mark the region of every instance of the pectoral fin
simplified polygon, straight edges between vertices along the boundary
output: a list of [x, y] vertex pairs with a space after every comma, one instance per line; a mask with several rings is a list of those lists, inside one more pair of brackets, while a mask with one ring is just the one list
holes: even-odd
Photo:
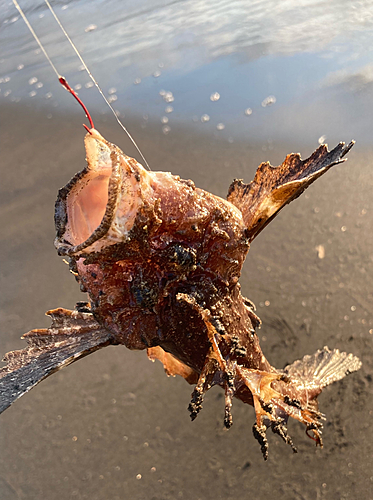
[[112, 343], [111, 333], [102, 327], [94, 318], [92, 313], [68, 310], [61, 308], [46, 312], [52, 319], [52, 324], [50, 328], [32, 330], [23, 336], [29, 345], [24, 349], [7, 353], [2, 361], [8, 362], [0, 371], [0, 413], [6, 409], [16, 400], [45, 378], [71, 363], [95, 351]]
[[274, 167], [268, 163], [263, 163], [258, 167], [254, 180], [247, 185], [241, 180], [234, 180], [229, 189], [227, 199], [233, 204], [240, 209], [247, 227], [247, 236], [251, 242], [283, 207], [299, 196], [306, 188], [332, 166], [345, 161], [343, 158], [352, 147], [355, 142], [351, 141], [346, 147], [344, 143], [339, 143], [333, 150], [329, 152], [326, 145], [321, 145], [307, 160], [302, 160], [299, 154], [289, 154], [280, 166]]

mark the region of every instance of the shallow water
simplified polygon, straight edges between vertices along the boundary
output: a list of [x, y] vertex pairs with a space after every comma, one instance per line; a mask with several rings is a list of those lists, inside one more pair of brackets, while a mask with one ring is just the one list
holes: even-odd
[[[247, 140], [259, 138], [268, 149], [276, 141], [291, 140], [316, 144], [320, 137], [332, 142], [354, 138], [367, 144], [371, 141], [370, 120], [372, 109], [372, 93], [373, 7], [371, 2], [331, 1], [225, 1], [175, 1], [167, 3], [142, 0], [125, 2], [105, 1], [55, 2], [55, 10], [105, 92], [120, 113], [153, 118], [168, 130], [176, 123], [193, 124], [195, 130], [218, 134], [224, 140], [237, 136]], [[58, 109], [77, 109], [73, 100], [58, 87], [54, 74], [10, 2], [2, 2], [0, 85], [2, 99], [29, 105], [44, 105], [49, 115]], [[81, 71], [81, 65], [44, 3], [27, 0], [21, 4], [60, 73], [64, 75], [93, 112], [109, 113], [95, 88], [84, 88], [92, 85], [86, 73]], [[211, 95], [220, 94], [219, 100], [211, 101]], [[206, 115], [210, 118], [201, 123], [201, 117]], [[170, 94], [160, 95], [162, 90]]]
[[[55, 9], [105, 92], [140, 145], [153, 170], [168, 170], [194, 180], [197, 185], [224, 197], [233, 177], [251, 180], [259, 163], [270, 159], [277, 166], [291, 150], [309, 155], [320, 141], [357, 140], [347, 163], [333, 169], [277, 217], [253, 244], [241, 279], [243, 292], [255, 302], [264, 325], [259, 332], [264, 353], [277, 368], [325, 345], [352, 352], [363, 360], [363, 369], [324, 391], [319, 406], [326, 415], [323, 450], [315, 449], [301, 426], [292, 421], [288, 429], [300, 451], [296, 456], [275, 436], [270, 436], [270, 460], [265, 464], [251, 430], [254, 419], [253, 409], [236, 401], [233, 408], [234, 425], [229, 432], [223, 431], [223, 398], [218, 388], [211, 391], [197, 420], [191, 424], [187, 410], [191, 389], [182, 379], [166, 377], [159, 363], [149, 363], [144, 352], [131, 352], [120, 346], [104, 349], [55, 374], [17, 402], [1, 416], [0, 449], [0, 495], [2, 500], [43, 498], [132, 499], [221, 499], [254, 498], [355, 500], [373, 498], [372, 453], [373, 300], [372, 163], [371, 137], [373, 9], [370, 2], [263, 1], [251, 2], [111, 2], [54, 2]], [[32, 328], [49, 326], [43, 311], [59, 306], [70, 308], [84, 297], [54, 249], [53, 206], [57, 189], [84, 165], [82, 110], [60, 86], [10, 2], [2, 2], [0, 35], [1, 177], [0, 221], [1, 353], [25, 346], [19, 336]], [[89, 80], [42, 2], [20, 1], [57, 67], [72, 86], [83, 85], [78, 94], [89, 107], [99, 132], [130, 154], [136, 154], [95, 89], [85, 87]]]

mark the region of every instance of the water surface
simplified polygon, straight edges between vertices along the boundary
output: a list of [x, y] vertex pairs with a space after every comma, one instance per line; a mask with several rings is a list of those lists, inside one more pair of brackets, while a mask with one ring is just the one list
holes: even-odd
[[[202, 132], [217, 132], [225, 140], [232, 137], [270, 141], [291, 139], [315, 143], [322, 136], [331, 141], [354, 138], [367, 145], [371, 141], [370, 118], [372, 113], [373, 49], [373, 7], [371, 3], [336, 0], [331, 2], [309, 0], [297, 1], [182, 1], [160, 2], [142, 0], [125, 2], [107, 1], [54, 2], [54, 9], [113, 105], [123, 115], [130, 114], [157, 120], [168, 132], [175, 123], [185, 123]], [[1, 27], [0, 84], [2, 100], [43, 106], [52, 113], [54, 106], [65, 111], [77, 105], [58, 86], [55, 76], [11, 3], [2, 1], [2, 20]], [[81, 64], [61, 32], [44, 3], [27, 0], [21, 3], [29, 19], [61, 74], [65, 76], [93, 112], [109, 113], [95, 88], [86, 89], [91, 83], [86, 73], [81, 71]], [[211, 101], [211, 95], [220, 94], [219, 100]]]

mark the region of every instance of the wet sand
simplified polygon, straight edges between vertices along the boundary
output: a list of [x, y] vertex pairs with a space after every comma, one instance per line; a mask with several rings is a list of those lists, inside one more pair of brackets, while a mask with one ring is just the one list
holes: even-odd
[[[320, 399], [320, 409], [328, 416], [324, 429], [324, 450], [316, 449], [301, 425], [292, 420], [288, 429], [300, 453], [295, 455], [277, 436], [269, 435], [270, 459], [264, 464], [258, 443], [252, 437], [253, 408], [234, 401], [232, 430], [223, 430], [223, 391], [216, 387], [208, 393], [200, 416], [191, 424], [187, 409], [192, 388], [180, 378], [167, 378], [160, 363], [148, 362], [145, 352], [132, 352], [121, 346], [106, 348], [51, 376], [1, 415], [0, 451], [0, 488], [2, 500], [46, 498], [58, 500], [68, 498], [98, 500], [130, 498], [134, 500], [271, 498], [302, 499], [367, 499], [373, 497], [372, 452], [372, 399], [373, 309], [373, 257], [371, 152], [356, 145], [349, 155], [348, 162], [331, 170], [271, 223], [252, 245], [241, 279], [243, 293], [253, 301], [264, 324], [259, 332], [264, 353], [272, 364], [279, 368], [325, 345], [357, 354], [364, 363], [361, 371], [326, 389]], [[0, 202], [1, 314], [0, 352], [4, 353], [26, 345], [19, 337], [30, 329], [50, 325], [43, 311], [59, 306], [70, 308], [84, 297], [54, 248], [53, 208], [57, 190], [84, 165], [82, 115], [55, 115], [49, 120], [43, 110], [37, 111], [15, 105], [1, 108], [1, 198]], [[175, 126], [168, 136], [150, 122], [145, 129], [129, 117], [128, 122], [153, 170], [163, 169], [194, 180], [197, 185], [224, 197], [233, 177], [251, 180], [259, 163], [268, 159], [277, 166], [290, 151], [300, 151], [305, 158], [315, 149], [312, 144], [283, 144], [265, 152], [256, 144], [230, 142]], [[96, 126], [105, 137], [132, 155], [134, 151], [115, 122], [96, 119]]]

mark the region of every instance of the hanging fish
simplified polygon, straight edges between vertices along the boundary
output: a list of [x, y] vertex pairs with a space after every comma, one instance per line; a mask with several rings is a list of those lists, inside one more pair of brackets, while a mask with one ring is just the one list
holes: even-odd
[[212, 385], [219, 385], [225, 389], [225, 425], [228, 429], [232, 423], [231, 409], [233, 396], [254, 406], [256, 415], [253, 431], [260, 444], [265, 460], [268, 455], [266, 432], [268, 426], [296, 450], [286, 430], [289, 416], [304, 423], [308, 434], [321, 446], [322, 414], [318, 411], [317, 397], [325, 386], [360, 368], [359, 358], [326, 347], [280, 370], [273, 368], [262, 353], [256, 331], [260, 323], [252, 302], [241, 295], [239, 280], [242, 267], [252, 241], [286, 204], [296, 198], [315, 180], [335, 165], [341, 163], [353, 144], [338, 144], [330, 153], [323, 144], [305, 161], [297, 154], [290, 154], [278, 168], [264, 162], [260, 165], [252, 182], [246, 184], [241, 180], [233, 180], [226, 200], [196, 187], [192, 181], [184, 180], [167, 172], [150, 172], [100, 135], [92, 124], [85, 137], [87, 166], [78, 173], [59, 191], [55, 207], [56, 249], [66, 259], [83, 292], [88, 293], [88, 302], [78, 302], [74, 311], [59, 308], [48, 312], [53, 322], [49, 329], [33, 330], [24, 336], [29, 345], [25, 349], [8, 353], [5, 357], [7, 364], [0, 372], [0, 411], [4, 410], [14, 401], [47, 376], [82, 357], [107, 345], [122, 344], [130, 349], [147, 350], [149, 358], [161, 360], [168, 375], [180, 375], [195, 386], [189, 408], [192, 421], [200, 411], [205, 393]]
[[353, 144], [340, 143], [331, 152], [323, 144], [305, 161], [297, 154], [289, 154], [281, 165], [275, 168], [268, 163], [260, 164], [252, 183], [234, 180], [229, 188], [226, 200], [196, 187], [191, 180], [184, 180], [167, 172], [151, 172], [101, 136], [94, 126], [88, 111], [64, 78], [59, 75], [15, 0], [13, 0], [63, 85], [82, 105], [90, 123], [85, 139], [87, 165], [59, 191], [55, 206], [56, 250], [66, 259], [83, 292], [88, 293], [88, 301], [78, 303], [73, 311], [61, 308], [48, 311], [53, 323], [50, 328], [33, 330], [24, 335], [28, 347], [5, 354], [6, 365], [0, 371], [0, 413], [43, 379], [67, 365], [105, 346], [122, 344], [130, 349], [147, 350], [150, 360], [161, 360], [168, 375], [179, 375], [195, 386], [189, 408], [191, 419], [195, 419], [201, 409], [205, 392], [214, 385], [220, 385], [225, 391], [224, 425], [228, 428], [232, 425], [231, 409], [233, 396], [254, 407], [256, 417], [252, 432], [260, 444], [264, 459], [269, 458], [266, 431], [269, 427], [297, 452], [286, 428], [289, 416], [305, 424], [307, 433], [320, 447], [323, 414], [319, 412], [317, 398], [324, 387], [359, 369], [362, 364], [356, 356], [325, 347], [279, 370], [273, 367], [262, 353], [256, 331], [261, 322], [251, 301], [241, 295], [239, 280], [242, 267], [251, 243], [284, 206], [299, 196], [309, 185], [333, 166], [341, 163]]

